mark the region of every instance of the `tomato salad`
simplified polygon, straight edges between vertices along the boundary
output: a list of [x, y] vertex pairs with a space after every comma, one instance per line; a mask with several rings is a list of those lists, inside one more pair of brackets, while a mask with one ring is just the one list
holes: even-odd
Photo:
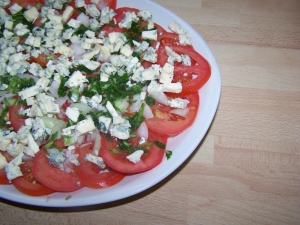
[[199, 90], [209, 78], [211, 73], [209, 62], [192, 48], [191, 37], [177, 21], [170, 21], [169, 31], [152, 21], [152, 14], [146, 9], [141, 10], [127, 7], [116, 8], [116, 0], [5, 0], [0, 3], [1, 46], [0, 71], [0, 185], [12, 184], [22, 193], [33, 196], [48, 195], [55, 192], [71, 192], [86, 186], [92, 188], [106, 188], [118, 183], [127, 175], [149, 170], [161, 163], [164, 157], [170, 158], [172, 151], [166, 149], [167, 139], [182, 132], [192, 125], [196, 117], [199, 106]]

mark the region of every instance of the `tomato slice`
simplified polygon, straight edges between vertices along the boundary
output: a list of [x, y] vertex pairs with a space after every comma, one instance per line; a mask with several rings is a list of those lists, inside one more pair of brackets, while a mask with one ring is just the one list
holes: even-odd
[[125, 17], [125, 13], [128, 12], [133, 12], [137, 13], [141, 10], [135, 8], [127, 7], [121, 7], [115, 10], [116, 14], [115, 18], [117, 23], [121, 22]]
[[189, 81], [185, 82], [182, 83], [182, 92], [178, 95], [183, 96], [190, 93], [198, 91], [203, 85], [207, 82], [211, 75], [211, 69], [209, 64], [207, 60], [197, 52], [190, 46], [186, 46], [170, 45], [169, 47], [174, 51], [180, 54], [186, 54], [188, 55], [197, 62], [197, 66], [175, 66], [174, 73], [178, 74], [179, 72], [182, 76], [185, 72], [189, 73], [193, 73], [197, 74], [197, 77]]
[[154, 23], [155, 25], [156, 28], [157, 26], [158, 40], [160, 40], [160, 36], [167, 32], [163, 27], [156, 23]]
[[[168, 59], [168, 56], [165, 50], [165, 46], [168, 45], [174, 45], [178, 43], [179, 38], [178, 34], [165, 31], [166, 30], [162, 30], [161, 32], [158, 31], [160, 35], [158, 35], [158, 42], [160, 42], [160, 45], [158, 49], [158, 54], [157, 63], [162, 66], [164, 66]], [[158, 27], [158, 30], [160, 30], [164, 28]]]
[[175, 120], [168, 120], [168, 118], [159, 118], [153, 117], [155, 118], [146, 119], [145, 122], [147, 125], [148, 129], [154, 132], [166, 135], [170, 135], [171, 136], [176, 135], [180, 133], [185, 130], [192, 125], [196, 117], [199, 105], [199, 96], [198, 92], [195, 92], [195, 93], [187, 95], [184, 98], [188, 99], [190, 102], [187, 107], [189, 107], [189, 111], [185, 119], [179, 120], [173, 121]]
[[[101, 2], [100, 0], [100, 5], [102, 1], [102, 4], [108, 6], [109, 8], [116, 9], [116, 7], [117, 1], [115, 0], [102, 0]], [[100, 7], [101, 8], [104, 6]]]
[[120, 28], [118, 25], [114, 26], [111, 26], [107, 24], [105, 25], [104, 25], [102, 29], [101, 30], [101, 31], [105, 31], [105, 35], [107, 36], [109, 34], [113, 32], [123, 32], [125, 29]]
[[34, 6], [35, 6], [40, 3], [42, 3], [43, 5], [44, 1], [42, 0], [12, 0], [10, 1], [11, 5], [15, 3], [16, 3], [22, 7], [25, 8], [29, 5]]
[[[117, 1], [115, 0], [100, 0], [102, 1], [98, 1], [100, 2], [96, 4], [96, 6], [100, 11], [103, 7], [108, 6], [109, 8], [116, 9], [116, 7]], [[73, 13], [71, 18], [76, 19], [80, 13], [80, 10], [76, 10], [77, 6], [76, 8], [75, 0], [70, 0], [72, 1], [68, 4], [71, 6], [75, 9]], [[93, 1], [89, 0], [85, 0], [85, 2], [87, 5], [92, 4], [94, 4]]]
[[128, 12], [133, 12], [138, 13], [139, 11], [138, 9], [127, 7], [122, 7], [115, 10], [116, 14], [116, 16], [114, 18], [116, 22], [116, 26], [106, 25], [102, 28], [102, 31], [105, 31], [107, 36], [109, 33], [116, 32], [124, 32], [127, 30], [124, 28], [120, 28], [117, 24], [125, 18], [125, 13]]
[[22, 106], [21, 104], [14, 106], [10, 106], [9, 109], [9, 120], [11, 124], [11, 125], [15, 131], [17, 131], [19, 130], [21, 126], [25, 125], [25, 118], [19, 115], [18, 114]]
[[[116, 9], [116, 7], [117, 1], [115, 0], [100, 0], [96, 5], [98, 9], [102, 9], [103, 7], [108, 6], [109, 8]], [[75, 1], [76, 0], [70, 0], [72, 1], [68, 4], [74, 8], [76, 8]], [[85, 0], [85, 3], [88, 4], [94, 4], [92, 0]]]
[[[5, 170], [4, 168], [0, 170], [0, 184], [11, 184], [9, 180], [7, 179]], [[1, 151], [0, 149], [0, 153], [6, 158], [7, 162], [11, 161], [13, 158], [13, 157], [9, 155], [6, 151]]]
[[164, 144], [168, 143], [167, 142], [167, 136], [156, 133], [149, 131], [149, 136], [147, 141], [152, 143], [151, 147], [148, 150], [148, 152], [143, 154], [140, 161], [134, 164], [125, 157], [129, 155], [128, 152], [122, 151], [111, 151], [111, 149], [118, 149], [118, 144], [113, 138], [113, 142], [109, 142], [103, 134], [102, 138], [102, 146], [100, 152], [100, 154], [104, 160], [107, 165], [111, 168], [122, 173], [126, 173], [131, 174], [149, 170], [160, 164], [165, 154], [165, 151], [154, 144], [153, 145], [154, 140], [158, 141]]
[[42, 184], [56, 191], [68, 192], [77, 190], [83, 187], [84, 185], [79, 178], [74, 172], [66, 173], [58, 168], [50, 164], [49, 163], [45, 152], [43, 148], [41, 148], [41, 149], [35, 156], [34, 163], [32, 169], [33, 174], [36, 179], [37, 180]]
[[25, 161], [24, 163], [20, 165], [20, 168], [23, 174], [23, 176], [22, 177], [18, 177], [14, 179], [11, 181], [14, 186], [21, 192], [28, 195], [33, 196], [41, 196], [48, 195], [55, 192], [55, 191], [37, 182], [37, 181], [34, 177], [32, 171], [33, 161]]
[[178, 43], [179, 41], [179, 35], [175, 33], [170, 32], [166, 32], [166, 31], [164, 32], [160, 35], [158, 37], [158, 41], [162, 42], [161, 43], [161, 44], [166, 45], [174, 45]]
[[6, 174], [4, 168], [0, 170], [0, 184], [5, 184], [3, 185], [7, 184], [10, 184], [9, 180], [7, 179]]
[[80, 164], [79, 166], [74, 167], [74, 169], [76, 173], [84, 184], [89, 187], [92, 188], [106, 188], [116, 184], [120, 182], [125, 176], [125, 175], [116, 171], [112, 170], [108, 168], [104, 171], [101, 171], [100, 167], [92, 163], [87, 161], [84, 159], [86, 155], [92, 152], [92, 145], [85, 145], [85, 147], [80, 147], [76, 150], [79, 154], [79, 155], [78, 159]]
[[31, 56], [29, 60], [29, 62], [34, 62], [39, 64], [43, 67], [46, 67], [47, 63], [48, 63], [47, 56], [46, 54], [42, 53], [36, 58]]

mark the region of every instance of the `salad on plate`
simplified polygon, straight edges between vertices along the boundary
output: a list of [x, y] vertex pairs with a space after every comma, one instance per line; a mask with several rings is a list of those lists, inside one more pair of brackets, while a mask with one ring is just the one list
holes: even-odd
[[188, 129], [195, 121], [200, 103], [199, 89], [208, 81], [211, 75], [211, 69], [207, 60], [193, 48], [190, 35], [181, 24], [174, 20], [169, 23], [169, 32], [152, 20], [152, 13], [146, 9], [139, 9], [128, 7], [116, 8], [116, 0], [5, 0], [0, 2], [1, 49], [0, 70], [0, 185], [12, 185], [22, 193], [32, 196], [43, 196], [58, 192], [71, 192], [86, 187], [97, 189], [110, 187], [120, 182], [127, 176], [150, 170], [160, 164], [164, 157], [172, 158], [172, 149], [166, 149], [168, 138], [177, 135]]

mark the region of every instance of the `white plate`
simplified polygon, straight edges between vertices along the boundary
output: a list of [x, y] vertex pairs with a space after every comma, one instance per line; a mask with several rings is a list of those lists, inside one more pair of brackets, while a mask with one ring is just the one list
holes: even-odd
[[[152, 170], [139, 174], [126, 177], [123, 181], [112, 187], [105, 189], [96, 189], [84, 188], [72, 193], [56, 193], [52, 194], [48, 197], [32, 197], [24, 195], [16, 190], [12, 185], [0, 185], [0, 197], [9, 200], [20, 203], [38, 206], [55, 207], [65, 207], [82, 206], [98, 204], [110, 202], [122, 199], [139, 193], [153, 186], [168, 176], [176, 169], [191, 155], [205, 135], [214, 117], [219, 101], [221, 89], [221, 79], [217, 63], [211, 51], [208, 46], [202, 38], [192, 27], [179, 17], [170, 11], [159, 5], [151, 1], [145, 0], [134, 1], [130, 0], [118, 0], [118, 7], [125, 6], [149, 10], [153, 16], [153, 21], [167, 28], [169, 23], [174, 20], [183, 26], [190, 34], [192, 38], [194, 48], [204, 56], [210, 63], [212, 70], [212, 74], [210, 79], [200, 91], [201, 102], [198, 114], [195, 123], [187, 130], [178, 136], [169, 140], [166, 148], [172, 150], [173, 154], [169, 160], [164, 159], [162, 163]], [[69, 195], [73, 196], [68, 200], [64, 199]]]

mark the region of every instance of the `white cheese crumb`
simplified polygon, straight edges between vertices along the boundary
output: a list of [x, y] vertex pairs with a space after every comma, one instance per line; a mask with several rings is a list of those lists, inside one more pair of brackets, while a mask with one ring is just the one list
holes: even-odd
[[138, 150], [134, 152], [126, 157], [129, 161], [134, 163], [134, 164], [139, 162], [141, 160], [141, 156], [145, 153], [144, 152], [143, 150]]

